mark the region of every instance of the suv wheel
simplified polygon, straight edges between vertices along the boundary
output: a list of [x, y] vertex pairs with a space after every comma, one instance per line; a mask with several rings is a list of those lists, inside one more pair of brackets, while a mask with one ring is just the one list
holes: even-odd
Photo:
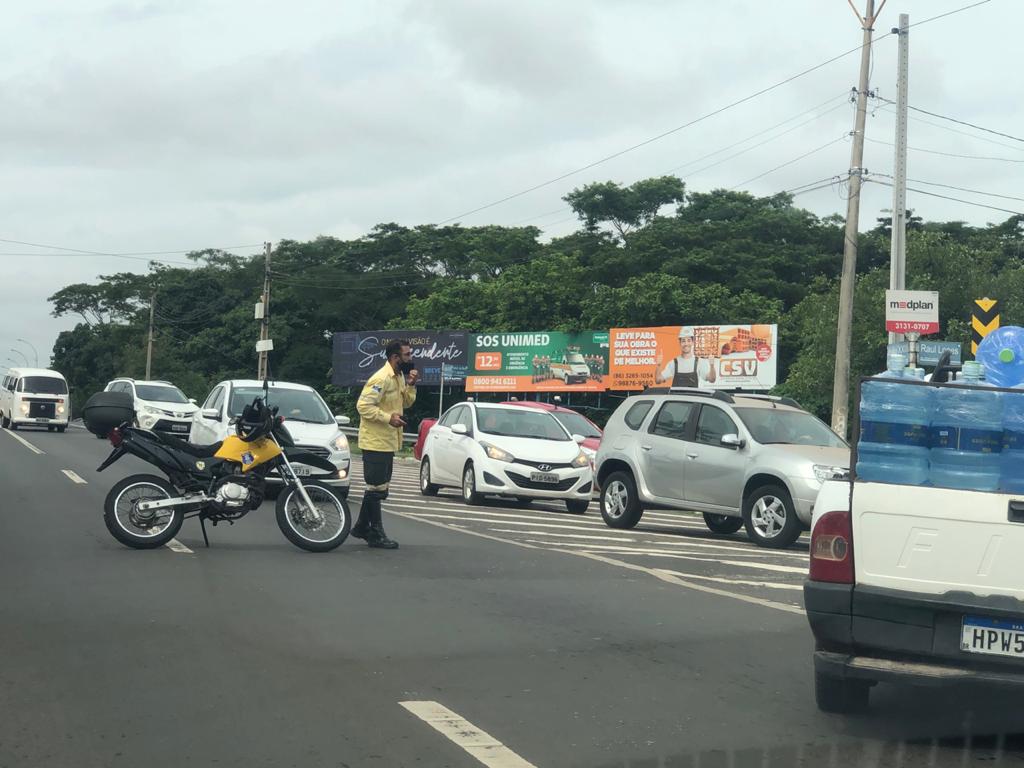
[[825, 675], [815, 671], [815, 697], [818, 708], [823, 712], [842, 714], [862, 712], [867, 709], [869, 703], [871, 682], [846, 679]]
[[744, 521], [742, 517], [736, 517], [720, 514], [704, 513], [703, 518], [708, 528], [712, 533], [719, 534], [731, 534], [736, 532], [744, 525]]
[[609, 527], [621, 529], [630, 529], [636, 527], [642, 516], [643, 510], [640, 504], [635, 482], [631, 474], [624, 471], [617, 471], [609, 475], [603, 483], [600, 500], [600, 508], [603, 519]]
[[790, 495], [787, 490], [779, 485], [765, 485], [755, 489], [744, 501], [743, 518], [748, 535], [757, 545], [768, 548], [785, 548], [794, 543], [802, 532], [802, 526], [796, 515], [795, 508]]

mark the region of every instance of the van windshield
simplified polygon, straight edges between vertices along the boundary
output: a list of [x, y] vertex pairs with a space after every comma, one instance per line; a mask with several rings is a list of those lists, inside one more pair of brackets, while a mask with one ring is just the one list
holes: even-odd
[[60, 395], [68, 393], [67, 383], [62, 379], [48, 376], [27, 376], [22, 379], [18, 391], [26, 393]]

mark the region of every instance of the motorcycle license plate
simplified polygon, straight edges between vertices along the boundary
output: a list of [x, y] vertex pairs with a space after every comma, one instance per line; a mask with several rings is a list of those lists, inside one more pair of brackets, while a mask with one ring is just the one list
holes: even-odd
[[293, 466], [293, 469], [296, 476], [301, 477], [306, 477], [310, 476], [311, 472], [310, 467], [300, 466]]
[[540, 472], [531, 472], [530, 478], [533, 482], [554, 484], [559, 482], [559, 478], [557, 474]]
[[189, 425], [185, 424], [171, 424], [171, 432], [189, 432]]

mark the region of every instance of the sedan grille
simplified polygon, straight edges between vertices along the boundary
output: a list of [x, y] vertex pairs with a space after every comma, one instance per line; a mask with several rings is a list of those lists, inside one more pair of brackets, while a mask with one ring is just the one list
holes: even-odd
[[321, 458], [328, 459], [330, 456], [330, 450], [327, 448], [322, 446], [306, 445], [295, 445], [295, 451], [307, 452]]

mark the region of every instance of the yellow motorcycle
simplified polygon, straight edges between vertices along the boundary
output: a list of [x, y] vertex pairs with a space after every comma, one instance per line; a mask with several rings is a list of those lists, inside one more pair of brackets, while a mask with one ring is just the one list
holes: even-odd
[[[276, 408], [269, 408], [259, 396], [247, 406], [236, 423], [236, 434], [221, 442], [206, 446], [193, 445], [176, 437], [134, 427], [133, 399], [124, 393], [103, 392], [93, 396], [83, 410], [83, 421], [90, 431], [109, 440], [114, 450], [96, 471], [102, 471], [129, 453], [159, 468], [167, 478], [143, 474], [131, 476], [115, 484], [105, 499], [104, 522], [115, 539], [130, 547], [144, 549], [161, 547], [175, 537], [186, 518], [198, 517], [206, 546], [210, 546], [205, 523], [233, 523], [261, 505], [266, 497], [268, 474], [275, 469], [285, 484], [276, 501], [276, 519], [284, 537], [300, 548], [314, 552], [331, 551], [346, 540], [352, 523], [346, 499], [340, 498], [331, 487], [315, 478], [333, 478], [337, 470], [329, 461], [297, 448]], [[303, 481], [292, 468], [293, 461], [325, 472]]]

